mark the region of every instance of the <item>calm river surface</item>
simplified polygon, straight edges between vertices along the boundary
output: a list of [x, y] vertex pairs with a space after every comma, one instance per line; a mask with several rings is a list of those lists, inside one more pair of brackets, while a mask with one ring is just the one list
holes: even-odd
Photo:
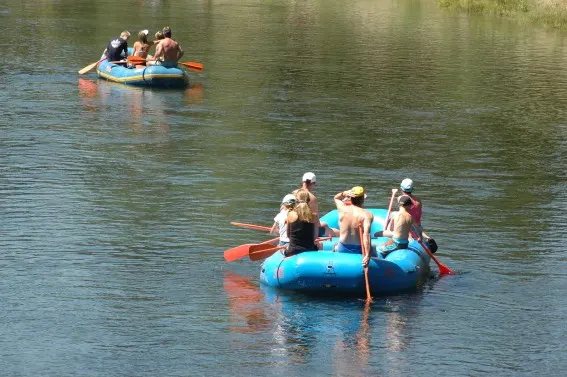
[[[433, 1], [347, 0], [136, 1], [4, 0], [0, 5], [2, 29], [0, 83], [0, 376], [558, 376], [567, 374], [566, 226], [567, 222], [567, 57], [566, 34], [518, 25], [510, 21], [453, 14], [439, 10]], [[240, 244], [265, 240], [267, 234], [231, 227], [230, 220], [270, 225], [282, 197], [296, 187], [305, 171], [316, 172], [321, 213], [333, 209], [333, 194], [359, 184], [369, 190], [368, 207], [387, 207], [391, 189], [410, 176], [425, 203], [424, 226], [440, 245], [438, 259], [460, 274], [433, 280], [416, 293], [377, 299], [368, 312], [357, 299], [317, 299], [269, 290], [258, 283], [259, 264], [246, 260], [226, 264], [222, 251]], [[203, 62], [204, 72], [190, 74], [192, 87], [184, 91], [142, 90], [98, 80], [94, 72], [80, 77], [76, 71], [97, 60], [108, 40], [123, 29], [155, 31], [168, 24], [187, 52], [182, 60]]]

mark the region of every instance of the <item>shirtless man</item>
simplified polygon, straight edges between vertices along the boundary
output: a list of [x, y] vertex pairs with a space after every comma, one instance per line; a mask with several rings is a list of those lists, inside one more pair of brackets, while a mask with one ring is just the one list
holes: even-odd
[[315, 217], [316, 230], [320, 227], [318, 207], [318, 202], [316, 196], [311, 192], [315, 188], [316, 182], [316, 178], [315, 174], [311, 172], [308, 172], [303, 175], [301, 187], [293, 191], [292, 194], [296, 194], [299, 190], [304, 189], [309, 192], [309, 201], [308, 203], [312, 213]]
[[[348, 191], [338, 193], [333, 197], [339, 213], [339, 241], [335, 246], [334, 251], [338, 252], [355, 253], [359, 253], [363, 254], [362, 264], [364, 268], [367, 266], [370, 258], [370, 237], [369, 235], [371, 224], [373, 220], [373, 214], [362, 207], [366, 196], [363, 187], [357, 186]], [[364, 243], [364, 248], [361, 247], [361, 237], [359, 228], [362, 223], [362, 239]], [[345, 198], [350, 198], [350, 205], [344, 202]]]
[[393, 251], [399, 249], [407, 249], [409, 242], [409, 237], [411, 228], [414, 223], [412, 216], [409, 211], [409, 210], [412, 205], [411, 199], [407, 196], [401, 196], [398, 200], [399, 209], [397, 213], [393, 214], [390, 229], [383, 230], [383, 236], [392, 238], [382, 245], [379, 245], [377, 249], [384, 258]]
[[152, 64], [157, 64], [162, 65], [166, 67], [177, 67], [179, 59], [183, 56], [184, 52], [178, 42], [177, 42], [171, 38], [172, 34], [170, 27], [166, 25], [163, 30], [164, 39], [160, 40], [156, 47], [155, 53], [153, 57], [146, 60]]

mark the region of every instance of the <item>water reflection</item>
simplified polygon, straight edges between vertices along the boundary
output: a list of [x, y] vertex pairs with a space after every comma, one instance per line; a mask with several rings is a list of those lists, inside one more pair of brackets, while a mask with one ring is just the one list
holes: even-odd
[[166, 134], [170, 133], [170, 128], [166, 110], [172, 108], [178, 110], [186, 106], [198, 105], [203, 103], [203, 84], [196, 83], [181, 91], [161, 90], [150, 88], [133, 87], [102, 80], [95, 81], [79, 77], [78, 83], [79, 97], [83, 106], [84, 115], [95, 114], [109, 107], [116, 112], [115, 122], [128, 124], [129, 128], [137, 132], [141, 132], [144, 126], [154, 129], [161, 133]]
[[421, 315], [420, 309], [422, 293], [380, 299], [371, 305], [359, 300], [308, 297], [298, 294], [289, 294], [263, 286], [259, 287], [252, 278], [238, 275], [232, 272], [226, 272], [224, 278], [224, 287], [230, 307], [230, 331], [236, 334], [258, 333], [266, 336], [265, 342], [261, 342], [262, 347], [269, 347], [275, 363], [294, 364], [305, 364], [316, 358], [332, 366], [334, 375], [364, 375], [370, 368], [370, 364], [378, 362], [391, 371], [398, 371], [401, 375], [407, 368], [404, 356], [413, 339], [411, 323]]

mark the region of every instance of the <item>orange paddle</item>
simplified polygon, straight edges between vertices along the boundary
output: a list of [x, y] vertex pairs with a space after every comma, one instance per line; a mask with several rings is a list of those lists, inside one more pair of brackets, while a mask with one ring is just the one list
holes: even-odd
[[232, 225], [249, 229], [253, 229], [257, 230], [268, 231], [268, 233], [271, 229], [270, 227], [257, 225], [251, 224], [241, 223], [235, 222], [231, 222]]
[[416, 240], [417, 240], [424, 250], [425, 250], [438, 266], [440, 272], [440, 276], [442, 276], [446, 274], [454, 274], [456, 273], [440, 262], [438, 260], [425, 244], [418, 237], [416, 233], [412, 230], [411, 231], [411, 236]]
[[229, 249], [224, 252], [224, 257], [227, 262], [231, 262], [238, 259], [245, 257], [250, 254], [250, 248], [256, 246], [263, 245], [267, 245], [267, 247], [273, 247], [272, 243], [278, 241], [279, 237], [272, 239], [259, 244], [246, 244], [242, 245]]
[[[180, 64], [186, 67], [191, 70], [199, 72], [203, 70], [204, 67], [202, 63], [194, 62], [178, 62], [178, 64]], [[141, 65], [147, 62], [148, 61], [144, 58], [136, 56], [128, 56], [127, 58], [129, 63], [136, 65]]]

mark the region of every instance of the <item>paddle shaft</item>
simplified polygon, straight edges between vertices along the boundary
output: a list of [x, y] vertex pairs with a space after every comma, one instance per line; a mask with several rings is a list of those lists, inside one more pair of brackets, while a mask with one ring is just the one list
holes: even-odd
[[[363, 230], [363, 226], [361, 223], [359, 226], [359, 234], [362, 253], [363, 259], [370, 254], [368, 249], [367, 249], [365, 241], [364, 243]], [[364, 267], [365, 289], [366, 287], [367, 302], [371, 302], [372, 298], [370, 288], [368, 273], [368, 265], [367, 263]]]
[[[288, 245], [283, 245], [277, 249], [273, 249], [275, 248], [260, 250], [251, 250], [250, 254], [249, 255], [250, 260], [255, 261], [264, 259], [269, 257], [276, 251], [280, 249], [286, 248]], [[319, 238], [315, 239], [315, 242], [318, 242], [326, 240], [332, 239], [332, 237], [322, 237], [324, 238]]]
[[235, 222], [231, 222], [232, 225], [245, 228], [250, 229], [260, 230], [270, 232], [271, 230], [271, 228], [270, 227], [252, 224], [242, 223]]
[[95, 68], [97, 64], [109, 58], [105, 56], [98, 61], [94, 63], [92, 63], [82, 69], [77, 72], [80, 74], [84, 74], [90, 71], [94, 68]]
[[395, 198], [395, 196], [398, 190], [396, 189], [392, 189], [392, 193], [385, 221], [383, 232], [384, 231], [386, 230], [388, 226], [390, 221], [389, 216], [390, 218], [391, 211], [393, 207], [393, 203]]

